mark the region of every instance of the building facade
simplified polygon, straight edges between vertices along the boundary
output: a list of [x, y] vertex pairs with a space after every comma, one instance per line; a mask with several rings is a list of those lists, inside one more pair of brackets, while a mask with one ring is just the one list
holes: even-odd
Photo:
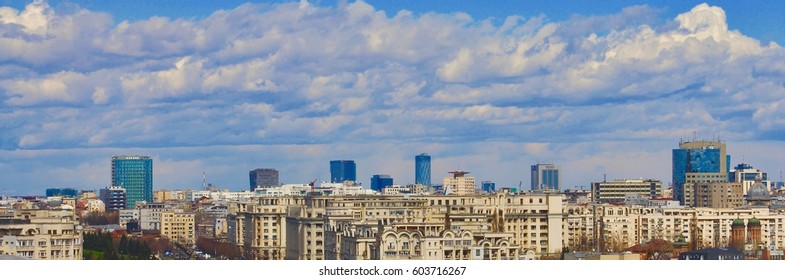
[[181, 245], [188, 247], [194, 246], [196, 241], [195, 228], [195, 213], [187, 213], [172, 211], [160, 212], [160, 231], [162, 236], [165, 236]]
[[111, 166], [112, 186], [118, 186], [126, 190], [126, 202], [125, 209], [133, 209], [137, 202], [153, 202], [153, 165], [152, 158], [145, 156], [113, 156]]
[[560, 166], [553, 164], [544, 163], [546, 164], [536, 164], [531, 166], [531, 190], [548, 190], [561, 191], [561, 177]]
[[446, 194], [463, 195], [474, 194], [476, 186], [475, 179], [474, 177], [464, 176], [471, 172], [459, 171], [448, 172], [454, 175], [451, 177], [444, 177], [443, 183], [444, 193]]
[[605, 203], [621, 203], [625, 202], [625, 196], [630, 195], [639, 195], [645, 198], [650, 198], [661, 197], [663, 193], [662, 183], [658, 180], [648, 179], [645, 180], [641, 179], [621, 179], [608, 182], [593, 182], [591, 185], [592, 198], [594, 202]]
[[390, 175], [384, 174], [376, 174], [378, 175], [373, 175], [371, 178], [371, 189], [375, 191], [380, 192], [385, 188], [389, 187], [393, 185], [393, 179]]
[[767, 173], [755, 168], [749, 164], [741, 163], [736, 166], [729, 174], [729, 181], [741, 183], [743, 188], [743, 195], [746, 195], [751, 186], [756, 183], [756, 178], [760, 178], [761, 183], [765, 185], [767, 190], [770, 192], [771, 190], [771, 182], [768, 177]]
[[423, 153], [416, 156], [415, 159], [415, 184], [418, 184], [430, 187], [431, 185], [431, 157], [428, 153]]
[[9, 255], [28, 259], [43, 260], [82, 260], [82, 230], [73, 208], [67, 207], [59, 209], [14, 209], [12, 213], [0, 214], [0, 255]]
[[687, 180], [687, 173], [708, 173], [719, 174], [720, 178], [724, 175], [726, 179], [723, 181], [727, 182], [730, 163], [730, 155], [726, 155], [726, 146], [724, 143], [712, 141], [703, 141], [683, 142], [679, 142], [679, 148], [672, 151], [672, 178], [674, 198], [682, 203], [682, 205], [692, 205], [695, 203], [690, 200], [689, 193], [693, 189], [689, 185], [685, 187]]
[[275, 169], [271, 168], [257, 168], [249, 172], [250, 186], [250, 191], [254, 191], [258, 187], [274, 187], [279, 186], [279, 171]]
[[331, 183], [342, 183], [346, 181], [356, 182], [356, 163], [352, 160], [330, 160], [330, 165]]
[[100, 198], [104, 203], [107, 211], [125, 209], [126, 205], [126, 191], [124, 188], [117, 186], [111, 186], [106, 188], [99, 191], [100, 195]]

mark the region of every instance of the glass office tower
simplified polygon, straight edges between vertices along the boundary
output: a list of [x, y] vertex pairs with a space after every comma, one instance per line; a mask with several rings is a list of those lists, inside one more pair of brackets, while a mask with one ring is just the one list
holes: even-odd
[[111, 169], [112, 185], [121, 187], [126, 190], [126, 209], [134, 209], [136, 202], [140, 201], [144, 201], [149, 203], [153, 202], [153, 172], [152, 159], [147, 156], [113, 156]]
[[345, 181], [349, 181], [356, 182], [356, 163], [352, 160], [330, 160], [330, 165], [331, 183], [342, 183]]
[[426, 153], [415, 156], [415, 183], [427, 186], [431, 186], [431, 156]]

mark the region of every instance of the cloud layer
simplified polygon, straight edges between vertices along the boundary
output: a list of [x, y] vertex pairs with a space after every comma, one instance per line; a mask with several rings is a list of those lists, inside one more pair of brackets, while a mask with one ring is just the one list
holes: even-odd
[[[334, 158], [353, 158], [366, 164], [359, 177], [392, 172], [402, 184], [413, 180], [412, 156], [425, 150], [444, 160], [440, 169], [471, 168], [481, 177], [509, 185], [528, 181], [527, 166], [538, 161], [555, 161], [566, 167], [568, 185], [585, 185], [608, 172], [620, 177], [655, 177], [668, 182], [670, 163], [667, 155], [681, 137], [691, 136], [694, 130], [728, 140], [730, 153], [734, 153], [733, 142], [765, 141], [776, 146], [785, 136], [785, 51], [775, 44], [765, 45], [728, 27], [723, 9], [703, 4], [662, 23], [655, 7], [633, 6], [611, 15], [574, 18], [554, 23], [543, 17], [524, 18], [512, 14], [500, 25], [462, 13], [447, 14], [380, 11], [361, 1], [330, 7], [301, 3], [265, 5], [247, 4], [197, 20], [154, 17], [145, 20], [115, 22], [109, 14], [80, 9], [59, 11], [38, 0], [21, 10], [0, 7], [0, 148], [4, 152], [0, 185], [6, 189], [37, 188], [67, 184], [108, 185], [106, 162], [113, 153], [159, 153], [162, 166], [192, 170], [195, 178], [205, 169], [218, 169], [217, 183], [243, 188], [247, 170], [258, 165], [288, 170], [288, 180], [299, 182], [326, 175], [326, 162]], [[178, 172], [156, 172], [157, 187], [182, 187]], [[39, 181], [33, 174], [69, 177], [59, 168], [73, 171], [74, 181]], [[774, 172], [781, 167], [763, 151], [759, 161]], [[80, 160], [75, 163], [50, 162], [47, 153]], [[254, 153], [231, 152], [235, 147], [249, 147]], [[752, 155], [761, 150], [754, 147], [740, 152]], [[628, 166], [642, 157], [645, 165]], [[236, 156], [232, 161], [220, 153]]]

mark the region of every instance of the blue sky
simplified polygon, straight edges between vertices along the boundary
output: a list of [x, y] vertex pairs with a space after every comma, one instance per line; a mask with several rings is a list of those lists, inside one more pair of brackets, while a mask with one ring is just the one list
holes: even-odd
[[493, 180], [500, 186], [528, 185], [528, 166], [539, 161], [562, 164], [566, 187], [585, 185], [603, 178], [655, 178], [670, 182], [670, 152], [682, 138], [722, 138], [735, 164], [744, 161], [765, 170], [777, 180], [785, 153], [785, 61], [782, 2], [609, 1], [600, 6], [588, 1], [542, 1], [513, 5], [500, 1], [382, 1], [337, 1], [244, 3], [237, 1], [165, 1], [68, 1], [30, 2], [0, 0], [0, 163], [0, 193], [37, 194], [50, 187], [100, 188], [109, 184], [109, 158], [117, 154], [141, 154], [154, 156], [155, 188], [191, 188], [201, 186], [202, 171], [216, 185], [238, 190], [248, 187], [248, 170], [260, 167], [278, 168], [285, 183], [299, 183], [328, 178], [330, 159], [356, 159], [360, 182], [367, 184], [372, 174], [391, 174], [397, 183], [412, 183], [415, 155], [427, 151], [434, 158], [432, 178], [437, 182], [452, 169], [467, 169], [480, 180]]

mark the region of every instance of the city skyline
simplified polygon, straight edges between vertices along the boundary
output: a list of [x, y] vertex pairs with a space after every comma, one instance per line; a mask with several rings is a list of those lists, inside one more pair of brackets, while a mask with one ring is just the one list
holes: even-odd
[[452, 170], [469, 170], [479, 181], [494, 181], [499, 189], [529, 181], [529, 166], [538, 162], [557, 162], [565, 172], [562, 187], [585, 186], [604, 177], [661, 179], [665, 187], [671, 179], [671, 152], [681, 139], [722, 140], [733, 157], [729, 167], [746, 162], [769, 174], [771, 181], [780, 181], [785, 155], [785, 81], [782, 16], [784, 3], [672, 1], [649, 3], [628, 0], [595, 6], [588, 2], [515, 5], [493, 1], [483, 7], [464, 0], [452, 5], [401, 1], [319, 2], [210, 3], [200, 8], [175, 9], [176, 4], [114, 4], [91, 1], [0, 1], [0, 61], [0, 130], [0, 194], [25, 195], [63, 187], [97, 189], [110, 186], [108, 157], [121, 154], [148, 154], [154, 162], [155, 189], [200, 188], [205, 172], [209, 183], [233, 189], [248, 189], [248, 171], [263, 165], [278, 169], [282, 183], [306, 183], [312, 180], [329, 181], [329, 159], [355, 159], [358, 178], [364, 186], [373, 174], [388, 174], [401, 184], [414, 183], [413, 156], [425, 152], [431, 155], [432, 184]]

